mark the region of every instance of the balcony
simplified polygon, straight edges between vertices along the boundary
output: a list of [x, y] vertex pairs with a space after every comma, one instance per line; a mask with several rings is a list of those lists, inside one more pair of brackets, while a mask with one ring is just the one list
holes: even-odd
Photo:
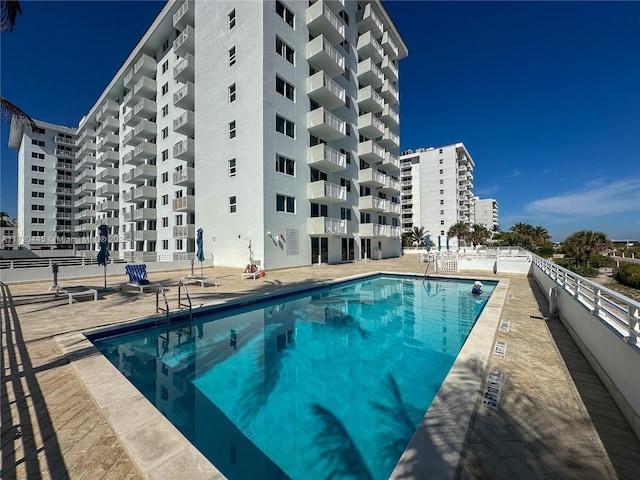
[[345, 105], [345, 90], [339, 85], [321, 71], [316, 73], [307, 79], [307, 94], [309, 97], [323, 106], [331, 110]]
[[92, 195], [84, 195], [78, 199], [74, 202], [74, 206], [80, 208], [95, 205], [96, 197]]
[[391, 237], [392, 238], [400, 238], [402, 233], [401, 228], [402, 227], [396, 226], [388, 226], [387, 231], [387, 236]]
[[400, 121], [399, 114], [389, 105], [385, 105], [381, 114], [380, 117], [388, 126], [397, 127]]
[[195, 211], [195, 195], [187, 195], [179, 198], [173, 199], [172, 204], [172, 208], [174, 212], [180, 212]]
[[380, 69], [375, 64], [370, 58], [368, 58], [358, 63], [357, 68], [357, 72], [358, 82], [363, 85], [370, 85], [374, 88], [379, 88], [382, 86], [385, 79], [384, 75]]
[[67, 145], [72, 146], [76, 146], [76, 140], [67, 138], [60, 135], [56, 135], [55, 139], [55, 143]]
[[124, 135], [123, 140], [123, 145], [133, 145], [133, 144], [138, 142], [134, 135], [134, 131], [130, 130]]
[[368, 58], [374, 61], [372, 62], [376, 64], [381, 62], [384, 56], [384, 50], [371, 33], [372, 32], [366, 32], [358, 37], [357, 44], [357, 49], [359, 58], [362, 59]]
[[156, 115], [157, 110], [157, 106], [156, 102], [146, 98], [139, 101], [133, 108], [133, 115], [139, 118], [144, 118], [149, 119]]
[[397, 203], [389, 202], [387, 202], [386, 209], [386, 213], [388, 213], [394, 215], [399, 215], [402, 213], [406, 213], [405, 211], [401, 209], [401, 205]]
[[392, 40], [391, 35], [388, 31], [385, 31], [382, 37], [381, 44], [385, 52], [390, 58], [392, 60], [396, 60], [399, 55], [399, 50], [395, 42]]
[[185, 83], [189, 81], [194, 82], [195, 60], [193, 54], [187, 54], [186, 56], [176, 63], [173, 72], [174, 79], [180, 82]]
[[191, 1], [185, 1], [173, 16], [173, 27], [178, 30], [182, 30], [188, 25], [193, 25], [194, 21], [194, 3]]
[[112, 227], [119, 226], [119, 218], [117, 217], [105, 217], [98, 220], [100, 223]]
[[96, 211], [99, 212], [105, 212], [118, 211], [119, 209], [119, 202], [117, 201], [100, 201], [102, 202], [96, 204]]
[[306, 44], [306, 60], [319, 70], [323, 71], [331, 78], [335, 77], [344, 73], [345, 63], [345, 59], [331, 44], [322, 34]]
[[397, 150], [400, 145], [400, 139], [398, 135], [387, 127], [382, 139], [378, 140], [379, 145], [389, 150]]
[[133, 133], [137, 139], [141, 138], [149, 140], [157, 136], [157, 124], [149, 120], [144, 119], [140, 122], [134, 126]]
[[345, 26], [342, 20], [330, 9], [325, 1], [319, 0], [307, 8], [306, 13], [306, 23], [309, 30], [314, 36], [323, 35], [332, 43], [336, 44], [345, 40]]
[[[157, 64], [154, 58], [146, 54], [142, 54], [140, 58], [135, 62], [131, 71], [132, 73], [132, 77], [130, 81], [136, 82], [143, 76], [152, 77], [156, 71], [157, 67]], [[125, 86], [129, 86], [126, 81], [125, 79]]]
[[82, 184], [74, 190], [75, 195], [79, 195], [79, 196], [88, 194], [93, 195], [96, 190], [96, 184], [92, 182], [89, 182]]
[[187, 167], [180, 170], [173, 172], [173, 185], [180, 186], [186, 186], [190, 187], [195, 185], [195, 169], [192, 167]]
[[365, 137], [374, 139], [382, 136], [385, 132], [385, 124], [374, 115], [374, 114], [370, 112], [359, 116], [358, 119], [358, 130], [360, 134], [365, 136]]
[[56, 194], [61, 195], [70, 195], [74, 194], [74, 190], [73, 188], [65, 187], [56, 187], [55, 192]]
[[157, 230], [140, 230], [138, 231], [127, 231], [123, 233], [125, 238], [130, 241], [155, 241], [157, 238]]
[[124, 106], [128, 107], [132, 107], [133, 96], [133, 92], [131, 89], [123, 98], [122, 104], [123, 108]]
[[181, 160], [190, 161], [194, 159], [195, 155], [195, 144], [194, 139], [188, 138], [176, 143], [173, 147], [173, 157]]
[[[92, 182], [96, 177], [96, 170], [94, 169], [85, 169], [81, 172], [80, 172], [78, 176], [76, 177], [75, 182], [79, 183]], [[59, 181], [64, 181], [68, 182], [72, 180], [60, 180], [56, 179]], [[68, 177], [64, 176], [65, 178], [69, 178], [70, 179], [72, 177]]]
[[77, 155], [72, 151], [60, 148], [56, 148], [54, 154], [58, 157], [74, 159]]
[[374, 188], [380, 187], [384, 186], [386, 176], [383, 174], [372, 168], [365, 169], [359, 170], [358, 175], [358, 182], [360, 186], [366, 186]]
[[385, 100], [390, 104], [397, 104], [399, 101], [399, 93], [396, 87], [389, 80], [385, 80], [380, 93]]
[[140, 208], [132, 211], [128, 211], [123, 214], [123, 218], [124, 222], [130, 222], [150, 220], [155, 220], [157, 217], [157, 213], [156, 209], [148, 208]]
[[97, 146], [97, 151], [100, 152], [105, 151], [119, 145], [119, 136], [113, 133], [107, 133], [98, 139]]
[[358, 90], [357, 97], [357, 102], [362, 114], [362, 110], [369, 112], [377, 113], [382, 111], [385, 105], [384, 99], [382, 97], [372, 86], [366, 86]]
[[179, 239], [180, 238], [195, 238], [195, 225], [183, 225], [179, 226], [173, 226], [173, 238]]
[[371, 3], [368, 3], [363, 10], [361, 10], [362, 17], [358, 19], [358, 31], [361, 33], [365, 32], [370, 31], [372, 35], [376, 38], [380, 38], [383, 34], [384, 30], [384, 26], [383, 24], [375, 13]]
[[156, 81], [151, 78], [144, 76], [142, 76], [135, 84], [133, 88], [133, 94], [136, 96], [151, 96], [155, 94], [157, 90], [157, 85]]
[[156, 187], [146, 186], [139, 186], [135, 188], [124, 192], [123, 193], [122, 200], [126, 202], [136, 202], [146, 200], [151, 200], [156, 199], [157, 193]]
[[136, 124], [139, 120], [138, 118], [134, 116], [133, 107], [131, 107], [133, 108], [123, 115], [123, 121], [124, 125], [132, 127], [132, 126]]
[[153, 179], [157, 176], [157, 168], [153, 165], [141, 164], [131, 170], [122, 174], [122, 182], [127, 183], [138, 185], [143, 185], [146, 180]]
[[118, 164], [119, 160], [119, 152], [112, 150], [108, 150], [98, 154], [97, 157], [92, 157], [95, 165], [102, 167], [109, 167]]
[[139, 161], [151, 159], [155, 157], [157, 149], [157, 145], [153, 143], [144, 141], [136, 146], [133, 151], [133, 155], [134, 161]]
[[194, 131], [195, 121], [195, 115], [193, 111], [186, 110], [179, 116], [173, 120], [173, 129], [175, 132], [183, 134], [189, 136], [193, 135]]
[[370, 195], [359, 198], [359, 210], [367, 212], [385, 212], [386, 208], [387, 201], [384, 199]]
[[346, 123], [341, 119], [323, 107], [322, 107], [307, 113], [307, 127], [309, 132], [322, 138], [327, 141], [335, 140], [346, 136]]
[[119, 112], [119, 104], [113, 100], [107, 99], [96, 111], [96, 115], [95, 119], [98, 123], [107, 113], [115, 115]]
[[111, 116], [106, 116], [103, 120], [100, 126], [96, 131], [96, 135], [99, 136], [104, 132], [116, 132], [119, 128], [119, 121], [117, 117]]
[[76, 157], [78, 157], [87, 154], [91, 154], [95, 153], [96, 149], [96, 144], [93, 138], [88, 138], [90, 139], [86, 139], [80, 143], [79, 144], [79, 149], [76, 155]]
[[91, 232], [96, 230], [97, 226], [98, 225], [94, 222], [90, 221], [91, 222], [87, 222], [74, 226], [74, 231], [77, 232]]
[[194, 54], [195, 35], [195, 31], [193, 27], [189, 25], [187, 25], [173, 42], [173, 49], [174, 53], [178, 55], [183, 57], [187, 54]]
[[194, 110], [195, 88], [193, 82], [187, 82], [184, 86], [173, 95], [173, 102], [174, 106], [188, 110]]
[[401, 186], [399, 181], [387, 175], [385, 178], [384, 186], [380, 187], [380, 191], [387, 193], [393, 193], [397, 192], [398, 194], [401, 190]]
[[97, 188], [96, 195], [101, 197], [112, 198], [119, 194], [119, 188], [118, 184], [107, 184]]
[[[91, 208], [85, 208], [74, 214], [73, 214], [73, 218], [77, 220], [87, 220], [95, 218], [95, 214], [96, 214], [95, 210]], [[56, 214], [56, 218], [69, 218], [72, 214], [61, 214], [64, 215], [68, 215], [69, 217], [59, 217], [60, 214]]]
[[387, 236], [387, 225], [383, 225], [370, 223], [359, 224], [359, 235], [361, 238], [374, 237], [383, 237]]
[[[400, 161], [397, 155], [395, 155], [389, 152], [385, 152], [385, 159], [380, 163], [375, 166], [378, 168], [384, 170], [388, 172], [391, 171], [395, 171], [399, 170], [400, 165]], [[410, 181], [407, 185], [411, 185]], [[405, 184], [403, 181], [403, 185]]]
[[346, 201], [346, 187], [323, 180], [314, 182], [308, 184], [308, 196], [309, 200], [332, 204], [333, 203], [340, 203]]
[[308, 219], [308, 235], [330, 235], [343, 236], [347, 234], [347, 221], [340, 219], [328, 217], [316, 217]]
[[358, 143], [358, 154], [359, 158], [368, 162], [375, 165], [384, 161], [386, 155], [386, 151], [372, 140], [366, 140], [368, 141]]
[[57, 199], [55, 202], [55, 206], [58, 207], [69, 207], [74, 206], [75, 202], [71, 200], [67, 200]]
[[345, 170], [346, 166], [346, 155], [324, 144], [319, 144], [307, 149], [307, 162], [309, 166], [316, 168], [328, 173]]
[[386, 78], [392, 82], [397, 82], [399, 77], [398, 76], [398, 68], [388, 56], [385, 56], [380, 67]]
[[73, 164], [74, 163], [70, 163], [62, 162], [58, 161], [57, 163], [56, 161], [56, 169], [70, 170], [74, 170], [75, 168]]

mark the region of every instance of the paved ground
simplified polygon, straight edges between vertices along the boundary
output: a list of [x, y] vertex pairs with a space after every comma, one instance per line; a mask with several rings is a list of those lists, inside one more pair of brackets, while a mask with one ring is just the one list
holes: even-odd
[[[487, 370], [500, 370], [504, 375], [500, 409], [495, 411], [479, 405], [468, 435], [459, 472], [462, 479], [540, 478], [637, 479], [637, 462], [640, 443], [559, 321], [544, 321], [546, 304], [535, 282], [525, 276], [509, 276], [510, 282], [502, 317], [511, 320], [509, 333], [496, 332], [496, 338], [508, 343], [505, 359], [491, 358]], [[2, 377], [0, 399], [2, 458], [1, 479], [105, 479], [144, 478], [101, 411], [60, 349], [54, 336], [150, 315], [155, 312], [155, 295], [111, 290], [102, 293], [99, 302], [81, 301], [68, 305], [67, 296], [56, 298], [48, 292], [48, 283], [2, 284]], [[240, 269], [213, 268], [205, 269], [205, 275], [215, 275], [221, 280], [218, 287], [189, 286], [194, 305], [218, 303], [245, 295], [252, 295], [377, 270], [422, 273], [424, 266], [410, 255], [402, 258], [342, 265], [287, 269], [269, 272], [260, 280], [240, 280]], [[177, 282], [186, 271], [151, 275], [151, 280], [168, 285], [167, 294], [172, 307], [177, 303]], [[100, 288], [103, 278], [77, 279], [74, 284]], [[108, 277], [109, 284], [116, 285], [127, 279], [125, 275]], [[486, 273], [476, 274], [485, 278], [495, 277]]]

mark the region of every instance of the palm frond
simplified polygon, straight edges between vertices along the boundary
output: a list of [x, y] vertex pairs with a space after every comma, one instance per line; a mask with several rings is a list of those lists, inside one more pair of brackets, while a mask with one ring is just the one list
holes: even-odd
[[30, 126], [32, 129], [36, 129], [37, 125], [33, 118], [21, 109], [4, 97], [0, 97], [0, 107], [2, 122], [10, 125], [14, 121]]
[[0, 18], [1, 16], [0, 30], [10, 32], [13, 30], [17, 20], [17, 16], [22, 15], [22, 11], [19, 0], [0, 0]]

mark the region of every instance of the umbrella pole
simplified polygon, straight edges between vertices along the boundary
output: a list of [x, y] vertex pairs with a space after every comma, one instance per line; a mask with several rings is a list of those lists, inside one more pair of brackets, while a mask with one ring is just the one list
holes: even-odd
[[201, 260], [200, 264], [201, 262], [201, 277], [203, 277], [203, 263]]
[[105, 261], [104, 270], [104, 286], [105, 290], [107, 288], [106, 271], [106, 263]]

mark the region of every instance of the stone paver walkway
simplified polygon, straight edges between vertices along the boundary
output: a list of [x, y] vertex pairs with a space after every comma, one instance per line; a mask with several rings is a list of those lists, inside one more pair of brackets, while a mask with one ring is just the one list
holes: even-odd
[[[459, 477], [484, 479], [515, 478], [634, 478], [640, 444], [560, 323], [556, 321], [545, 322], [540, 311], [545, 305], [531, 280], [523, 276], [510, 276], [510, 286], [502, 317], [511, 320], [511, 330], [508, 334], [497, 333], [496, 338], [507, 342], [508, 347], [505, 359], [492, 358], [488, 369], [499, 369], [505, 374], [500, 411], [495, 411], [479, 406], [468, 438]], [[55, 340], [55, 336], [148, 316], [155, 313], [155, 295], [110, 289], [101, 293], [99, 302], [82, 300], [69, 305], [67, 296], [55, 298], [46, 282], [2, 285], [1, 336], [2, 342], [0, 408], [2, 458], [1, 479], [108, 479], [143, 478], [130, 453], [126, 451]], [[402, 258], [331, 266], [327, 265], [271, 271], [262, 279], [241, 281], [240, 270], [218, 267], [205, 269], [205, 275], [219, 277], [219, 287], [188, 286], [194, 305], [219, 303], [246, 295], [255, 295], [378, 270], [423, 273], [425, 267], [409, 255]], [[150, 280], [168, 285], [167, 292], [171, 306], [177, 303], [177, 282], [187, 271], [150, 274]], [[74, 284], [100, 289], [102, 278], [76, 279]], [[107, 281], [114, 286], [126, 280], [126, 275], [111, 275]], [[475, 274], [482, 278], [498, 278], [484, 272]]]

